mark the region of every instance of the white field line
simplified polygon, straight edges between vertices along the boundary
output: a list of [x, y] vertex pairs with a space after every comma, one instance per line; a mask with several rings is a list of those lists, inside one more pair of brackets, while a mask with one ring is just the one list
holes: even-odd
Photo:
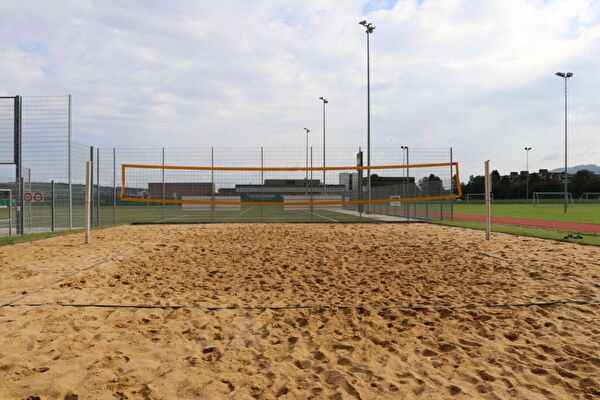
[[247, 210], [240, 213], [239, 215], [241, 216], [251, 211], [255, 208], [257, 207], [255, 206], [253, 206]]
[[309, 211], [305, 210], [301, 210], [307, 213], [312, 214], [321, 218], [327, 219], [332, 221], [335, 222], [339, 222], [338, 220], [328, 217]]
[[181, 218], [189, 216], [190, 215], [181, 215], [183, 216], [179, 216], [168, 218], [163, 220], [162, 218], [158, 220], [152, 221], [154, 223], [170, 220], [177, 219], [177, 218]]

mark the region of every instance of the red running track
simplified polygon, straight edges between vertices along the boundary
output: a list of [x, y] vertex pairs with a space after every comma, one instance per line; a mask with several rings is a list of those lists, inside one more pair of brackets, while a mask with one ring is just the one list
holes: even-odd
[[[586, 232], [595, 233], [600, 233], [600, 224], [569, 222], [554, 221], [506, 217], [491, 217], [492, 224], [493, 223], [516, 225], [530, 226], [554, 229]], [[485, 221], [485, 216], [478, 215], [460, 214], [455, 213], [453, 218], [458, 219], [478, 221]]]

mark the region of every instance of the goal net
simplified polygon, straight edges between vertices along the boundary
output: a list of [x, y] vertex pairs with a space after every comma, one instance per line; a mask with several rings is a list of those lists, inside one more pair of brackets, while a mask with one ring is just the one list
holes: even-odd
[[[537, 206], [550, 205], [559, 205], [564, 204], [565, 192], [533, 192], [533, 204]], [[567, 203], [570, 207], [573, 203], [573, 198], [571, 193], [567, 192]]]
[[[123, 164], [120, 199], [124, 201], [176, 205], [189, 212], [251, 212], [254, 207], [262, 207], [265, 212], [276, 210], [293, 212], [320, 209], [334, 210], [338, 212], [361, 211], [372, 205], [380, 204], [399, 207], [405, 202], [431, 200], [454, 199], [461, 197], [458, 163], [432, 163], [428, 164], [336, 167], [217, 167]], [[370, 186], [367, 178], [369, 169], [371, 176]]]
[[580, 203], [600, 203], [600, 192], [583, 192], [580, 198]]

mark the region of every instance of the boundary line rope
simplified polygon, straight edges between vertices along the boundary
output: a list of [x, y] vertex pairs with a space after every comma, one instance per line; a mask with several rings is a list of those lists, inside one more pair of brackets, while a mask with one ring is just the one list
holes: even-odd
[[543, 302], [510, 303], [488, 304], [441, 305], [428, 305], [412, 306], [404, 305], [382, 306], [354, 306], [340, 305], [276, 306], [194, 306], [172, 305], [146, 305], [124, 304], [88, 304], [66, 303], [36, 303], [14, 304], [5, 304], [1, 307], [30, 307], [53, 306], [81, 308], [111, 308], [156, 309], [184, 309], [209, 310], [286, 310], [309, 309], [364, 309], [383, 310], [404, 309], [417, 311], [421, 311], [431, 309], [435, 310], [442, 309], [466, 309], [489, 308], [527, 307], [532, 306], [545, 306], [571, 304], [583, 305], [600, 304], [600, 299], [592, 300], [560, 300]]
[[[85, 271], [89, 270], [114, 259], [123, 255], [131, 250], [139, 247], [148, 242], [141, 242], [107, 258], [96, 262], [92, 264], [79, 269], [49, 283], [35, 289], [23, 295], [13, 299], [5, 303], [0, 305], [0, 307], [8, 306], [12, 306], [17, 302], [33, 294], [39, 293], [41, 291], [49, 287], [61, 282], [78, 274]], [[169, 235], [167, 234], [160, 236], [157, 240], [161, 239]]]

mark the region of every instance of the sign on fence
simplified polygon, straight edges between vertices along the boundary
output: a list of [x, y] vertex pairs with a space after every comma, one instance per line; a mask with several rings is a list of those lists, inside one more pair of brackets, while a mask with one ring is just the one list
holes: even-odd
[[23, 196], [24, 203], [25, 202], [43, 202], [44, 200], [44, 194], [40, 192], [30, 193], [32, 192], [25, 192]]

